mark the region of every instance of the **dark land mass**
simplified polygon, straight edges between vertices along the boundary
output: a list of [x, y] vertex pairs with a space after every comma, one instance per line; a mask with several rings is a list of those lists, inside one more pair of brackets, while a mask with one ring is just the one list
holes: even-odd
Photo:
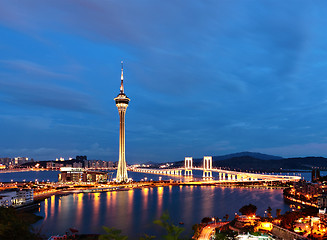
[[[228, 160], [233, 158], [244, 157], [244, 156], [251, 157], [256, 159], [265, 160], [278, 160], [283, 159], [283, 157], [271, 155], [254, 152], [238, 152], [240, 153], [236, 153], [220, 156], [215, 156], [214, 155], [213, 160], [217, 161], [224, 160]], [[196, 161], [202, 161], [202, 159], [196, 159]]]
[[[213, 168], [220, 167], [226, 169], [237, 170], [270, 171], [276, 171], [299, 170], [310, 170], [313, 168], [327, 169], [327, 158], [321, 157], [308, 157], [286, 158], [257, 153], [243, 152], [239, 153], [221, 156], [213, 156]], [[193, 165], [197, 167], [202, 167], [203, 159], [193, 159]], [[184, 166], [184, 161], [180, 161], [178, 162], [174, 162], [174, 167], [179, 166]]]

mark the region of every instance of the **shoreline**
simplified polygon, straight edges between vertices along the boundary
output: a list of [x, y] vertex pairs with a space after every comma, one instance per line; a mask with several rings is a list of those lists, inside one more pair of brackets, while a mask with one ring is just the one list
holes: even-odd
[[196, 182], [143, 182], [143, 183], [137, 182], [136, 185], [131, 184], [125, 185], [111, 185], [103, 187], [95, 187], [97, 186], [86, 188], [77, 188], [64, 190], [60, 190], [53, 192], [38, 195], [34, 197], [34, 201], [38, 201], [40, 202], [54, 195], [57, 196], [64, 196], [76, 193], [89, 193], [110, 192], [127, 191], [135, 189], [150, 188], [166, 187], [173, 186], [205, 186], [224, 187], [235, 188], [258, 189], [262, 189], [271, 190], [269, 189], [281, 190], [287, 188], [287, 186], [280, 186], [256, 185], [243, 185], [241, 186], [236, 183], [221, 183], [221, 184], [213, 182], [203, 183], [200, 184]]
[[[41, 171], [60, 171], [60, 168], [56, 169], [38, 168], [24, 168], [18, 169], [20, 168], [16, 169], [6, 169], [0, 170], [0, 173], [4, 173], [21, 172], [36, 171], [34, 172]], [[280, 173], [299, 172], [311, 172], [311, 170], [307, 169], [286, 169], [284, 170], [253, 170], [253, 172], [264, 173]], [[118, 170], [115, 168], [101, 168], [97, 169], [91, 169], [89, 170], [93, 170], [102, 171], [100, 170], [107, 171], [113, 171]], [[131, 170], [127, 170], [127, 171], [132, 172], [139, 172], [137, 171]], [[198, 168], [200, 169], [195, 169], [201, 171], [204, 169]], [[245, 172], [245, 170], [244, 170], [240, 170], [238, 171]], [[174, 176], [180, 176], [178, 175], [171, 175]], [[327, 171], [327, 169], [325, 170], [321, 170], [323, 171]], [[157, 173], [153, 173], [151, 174], [155, 174]], [[168, 170], [170, 169], [165, 169]]]

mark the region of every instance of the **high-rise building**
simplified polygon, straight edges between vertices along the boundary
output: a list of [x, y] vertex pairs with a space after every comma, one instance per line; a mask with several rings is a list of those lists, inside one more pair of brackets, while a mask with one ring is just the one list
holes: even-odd
[[120, 123], [119, 144], [119, 158], [117, 172], [116, 181], [119, 182], [127, 182], [128, 179], [126, 162], [125, 157], [125, 114], [130, 100], [126, 95], [124, 92], [123, 79], [123, 63], [122, 61], [121, 76], [121, 81], [120, 92], [116, 98], [114, 98], [116, 105], [117, 106], [120, 118]]
[[316, 168], [312, 169], [311, 177], [311, 181], [314, 182], [320, 178], [320, 172], [319, 168]]

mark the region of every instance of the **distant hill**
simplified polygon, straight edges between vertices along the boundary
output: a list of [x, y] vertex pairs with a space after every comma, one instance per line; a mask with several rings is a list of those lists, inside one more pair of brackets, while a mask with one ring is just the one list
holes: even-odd
[[[214, 162], [217, 161], [227, 160], [231, 159], [236, 158], [248, 157], [260, 160], [279, 160], [284, 158], [278, 156], [270, 155], [254, 152], [238, 152], [240, 153], [235, 153], [226, 155], [218, 156], [213, 156], [213, 160]], [[194, 162], [201, 162], [203, 161], [202, 157], [201, 159], [194, 159]]]
[[270, 155], [254, 152], [239, 152], [241, 153], [236, 153], [220, 156], [214, 156], [215, 160], [223, 160], [230, 159], [236, 157], [250, 157], [262, 160], [276, 160], [283, 159], [282, 157], [278, 156]]
[[272, 171], [287, 170], [293, 169], [308, 170], [314, 167], [327, 168], [327, 158], [319, 157], [315, 157], [293, 158], [285, 158], [277, 160], [263, 160], [247, 156], [243, 156], [241, 157], [236, 157], [229, 159], [221, 161], [213, 161], [213, 166], [218, 167], [224, 167], [232, 169], [253, 170], [268, 170]]
[[[306, 157], [290, 158], [286, 158], [258, 153], [248, 152], [241, 152], [232, 154], [220, 156], [213, 156], [213, 167], [219, 167], [232, 169], [239, 170], [252, 170], [271, 171], [290, 170], [294, 169], [305, 170], [309, 170], [314, 167], [318, 167], [323, 169], [327, 169], [327, 158], [321, 157]], [[202, 167], [203, 158], [193, 159], [195, 166]], [[174, 166], [184, 166], [184, 161], [179, 161], [174, 163]]]

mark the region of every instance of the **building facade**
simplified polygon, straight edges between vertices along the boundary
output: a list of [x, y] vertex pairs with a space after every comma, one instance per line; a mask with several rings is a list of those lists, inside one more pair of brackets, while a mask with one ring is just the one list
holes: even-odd
[[4, 191], [0, 192], [0, 207], [16, 207], [31, 203], [35, 200], [34, 199], [33, 189], [21, 189], [23, 190], [15, 189], [17, 190]]
[[68, 182], [79, 183], [77, 182], [84, 183], [91, 183], [89, 182], [95, 183], [93, 182], [102, 183], [106, 183], [108, 180], [108, 176], [106, 172], [103, 172], [86, 170], [82, 168], [63, 167], [59, 170], [61, 170], [61, 172], [58, 176], [58, 181], [61, 182]]

